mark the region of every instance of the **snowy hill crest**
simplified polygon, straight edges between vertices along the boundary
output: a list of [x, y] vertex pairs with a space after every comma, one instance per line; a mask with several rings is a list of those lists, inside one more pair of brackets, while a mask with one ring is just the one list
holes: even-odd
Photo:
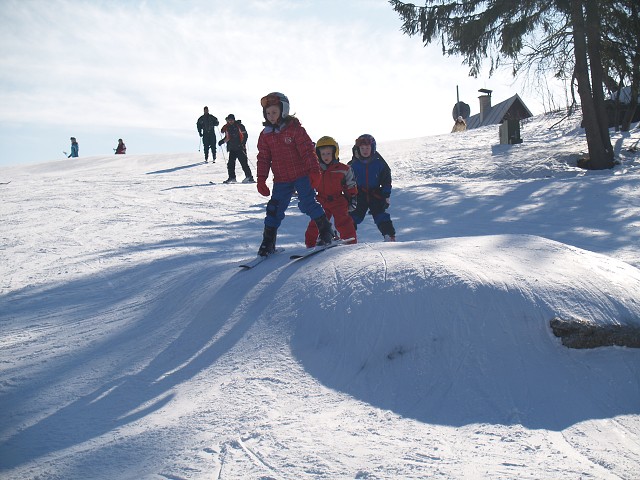
[[[553, 316], [572, 317], [603, 325], [640, 323], [640, 157], [625, 148], [638, 139], [639, 132], [613, 135], [620, 164], [611, 172], [584, 172], [572, 162], [587, 146], [574, 121], [539, 116], [522, 126], [523, 145], [497, 146], [497, 128], [380, 144], [378, 148], [392, 168], [394, 184], [390, 210], [400, 242], [385, 245], [369, 217], [358, 229], [359, 244], [341, 247], [297, 263], [278, 255], [250, 271], [238, 271], [239, 263], [256, 253], [266, 204], [253, 185], [211, 185], [227, 176], [223, 163], [204, 165], [200, 154], [91, 157], [2, 169], [1, 283], [0, 470], [3, 478], [190, 478], [542, 478], [636, 478], [640, 476], [640, 349], [614, 347], [580, 350], [565, 348], [548, 326]], [[289, 253], [301, 248], [307, 221], [292, 205], [277, 238]]]

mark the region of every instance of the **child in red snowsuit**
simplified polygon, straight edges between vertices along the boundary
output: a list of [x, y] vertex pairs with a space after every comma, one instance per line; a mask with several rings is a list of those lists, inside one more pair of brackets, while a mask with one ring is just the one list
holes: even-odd
[[[316, 141], [316, 150], [322, 174], [321, 180], [318, 186], [316, 200], [322, 205], [329, 221], [333, 216], [335, 225], [341, 239], [354, 239], [351, 243], [356, 243], [356, 232], [353, 220], [349, 214], [356, 206], [357, 192], [356, 180], [351, 167], [339, 161], [339, 144], [331, 137], [325, 136]], [[313, 219], [309, 224], [305, 233], [305, 245], [309, 248], [316, 246], [319, 230]]]

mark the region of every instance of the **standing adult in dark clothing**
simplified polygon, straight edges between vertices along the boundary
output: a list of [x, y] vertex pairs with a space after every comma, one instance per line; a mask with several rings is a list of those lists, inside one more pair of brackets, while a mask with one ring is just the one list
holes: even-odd
[[197, 129], [203, 143], [204, 148], [205, 162], [208, 162], [209, 150], [211, 147], [212, 155], [212, 162], [215, 162], [216, 156], [216, 142], [215, 127], [219, 125], [218, 119], [214, 116], [209, 114], [208, 107], [204, 106], [204, 114], [197, 120]]
[[236, 176], [235, 172], [236, 158], [240, 161], [241, 166], [245, 175], [245, 179], [241, 183], [255, 183], [254, 179], [248, 164], [248, 159], [246, 151], [246, 144], [248, 136], [246, 129], [239, 119], [236, 121], [234, 114], [229, 114], [225, 119], [227, 123], [222, 127], [221, 132], [225, 136], [217, 143], [220, 145], [227, 144], [227, 150], [229, 153], [229, 157], [227, 165], [228, 173], [228, 179], [222, 183], [236, 183]]

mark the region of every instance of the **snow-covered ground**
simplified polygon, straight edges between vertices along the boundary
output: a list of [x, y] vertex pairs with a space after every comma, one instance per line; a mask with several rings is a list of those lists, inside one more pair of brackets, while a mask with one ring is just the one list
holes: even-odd
[[[498, 126], [458, 134], [382, 143], [377, 147], [393, 169], [394, 189], [390, 211], [398, 232], [396, 243], [383, 243], [370, 217], [359, 227], [359, 244], [339, 247], [302, 261], [290, 262], [288, 254], [302, 249], [306, 219], [292, 203], [278, 237], [287, 251], [246, 272], [237, 265], [254, 255], [260, 242], [265, 202], [252, 185], [222, 185], [227, 172], [220, 154], [217, 164], [202, 164], [201, 154], [91, 157], [0, 169], [0, 409], [0, 477], [8, 479], [399, 479], [435, 478], [640, 479], [640, 350], [620, 347], [579, 350], [565, 348], [548, 327], [554, 315], [597, 323], [640, 325], [640, 154], [627, 151], [640, 134], [612, 134], [620, 164], [611, 171], [581, 171], [574, 164], [587, 145], [577, 117], [557, 123], [561, 116], [540, 116], [522, 124], [522, 145], [498, 146]], [[316, 138], [333, 132], [309, 132]], [[352, 146], [342, 145], [343, 159]]]

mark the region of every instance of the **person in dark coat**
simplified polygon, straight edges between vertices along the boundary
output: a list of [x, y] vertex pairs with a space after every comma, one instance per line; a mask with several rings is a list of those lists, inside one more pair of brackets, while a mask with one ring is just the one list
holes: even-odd
[[349, 164], [353, 170], [356, 178], [358, 192], [356, 208], [350, 212], [356, 226], [363, 221], [367, 212], [371, 214], [376, 225], [387, 242], [396, 242], [396, 232], [387, 209], [389, 208], [392, 188], [391, 171], [389, 166], [376, 149], [376, 141], [372, 135], [365, 134], [358, 137], [352, 150], [353, 157]]
[[209, 152], [210, 148], [212, 152], [212, 162], [215, 162], [216, 156], [216, 142], [215, 127], [219, 125], [218, 119], [214, 116], [210, 114], [207, 105], [204, 108], [204, 114], [197, 120], [197, 131], [202, 139], [204, 150], [205, 162], [208, 162]]
[[122, 139], [118, 139], [118, 144], [115, 150], [115, 154], [126, 154], [126, 146], [123, 141]]
[[236, 120], [234, 114], [229, 114], [225, 119], [227, 123], [222, 127], [221, 132], [224, 136], [218, 143], [220, 146], [226, 143], [229, 154], [229, 158], [227, 163], [228, 175], [228, 179], [222, 183], [236, 183], [236, 175], [235, 173], [236, 159], [240, 161], [245, 177], [242, 183], [255, 183], [254, 179], [248, 164], [248, 159], [246, 149], [246, 144], [248, 136], [246, 129], [240, 120]]

